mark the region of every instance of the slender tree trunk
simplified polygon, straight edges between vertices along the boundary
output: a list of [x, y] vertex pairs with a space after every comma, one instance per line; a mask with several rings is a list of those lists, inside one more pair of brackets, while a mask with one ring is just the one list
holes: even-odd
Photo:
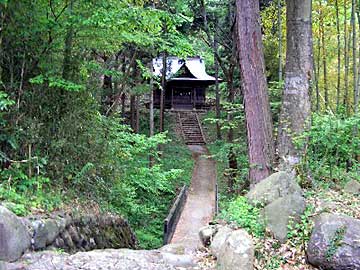
[[[73, 46], [74, 30], [72, 23], [70, 23], [68, 27], [65, 39], [64, 59], [63, 60], [63, 71], [62, 76], [65, 80], [69, 80], [71, 78], [72, 60], [72, 50]], [[73, 0], [71, 0], [69, 5], [68, 8], [68, 12], [71, 20], [72, 13], [73, 11]]]
[[140, 96], [138, 96], [140, 95], [136, 96], [135, 107], [136, 112], [135, 117], [135, 123], [136, 121], [135, 129], [135, 133], [139, 133], [140, 129], [140, 110], [139, 106]]
[[220, 108], [220, 98], [219, 79], [219, 64], [216, 55], [218, 50], [218, 46], [217, 39], [215, 36], [214, 41], [214, 53], [215, 73], [215, 84], [216, 104], [216, 118], [217, 120], [216, 125], [217, 135], [217, 139], [220, 140], [222, 139], [220, 120], [221, 113]]
[[316, 77], [316, 86], [315, 84], [316, 90], [316, 111], [319, 112], [320, 110], [320, 91], [319, 87], [320, 75], [320, 67], [321, 49], [321, 41], [320, 36], [317, 40], [317, 50], [316, 67], [316, 73], [315, 71]]
[[311, 13], [312, 7], [311, 0], [287, 0], [287, 49], [285, 75], [285, 85], [279, 122], [278, 149], [280, 160], [280, 169], [292, 170], [295, 165], [299, 163], [302, 154], [302, 150], [295, 147], [293, 141], [293, 137], [300, 134], [309, 127], [309, 123], [311, 115], [311, 107], [309, 94], [313, 71], [312, 48], [312, 34]]
[[125, 119], [126, 101], [126, 94], [124, 91], [121, 95], [121, 115], [123, 119]]
[[356, 0], [352, 0], [351, 18], [352, 34], [352, 51], [353, 71], [353, 85], [354, 89], [353, 91], [354, 111], [355, 111], [356, 96], [357, 90], [357, 74], [358, 76], [357, 67], [357, 45], [358, 47], [357, 40], [356, 21]]
[[244, 97], [246, 120], [248, 139], [248, 145], [250, 169], [249, 176], [251, 185], [256, 184], [271, 174], [274, 155], [274, 151], [272, 129], [272, 124], [265, 72], [265, 68], [260, 21], [259, 1], [250, 0], [236, 0], [237, 10], [237, 47], [239, 58]]
[[[154, 136], [154, 94], [153, 83], [153, 79], [151, 76], [150, 83], [150, 88], [149, 113], [149, 135], [150, 137]], [[149, 157], [149, 167], [152, 167], [154, 164], [154, 158], [151, 154]], [[149, 67], [152, 72], [153, 69], [152, 62], [150, 62], [150, 67]]]
[[345, 75], [344, 76], [344, 90], [343, 105], [346, 109], [347, 114], [349, 109], [348, 102], [348, 92], [349, 88], [348, 86], [349, 80], [348, 82], [349, 72], [349, 56], [348, 54], [349, 46], [347, 38], [348, 38], [347, 31], [347, 0], [344, 0], [344, 59], [345, 63], [344, 70]]
[[165, 100], [166, 82], [167, 64], [167, 56], [165, 52], [163, 54], [163, 65], [161, 81], [161, 85], [160, 104], [160, 108], [159, 127], [159, 132], [163, 132], [164, 130], [164, 104]]
[[4, 28], [5, 16], [6, 4], [4, 3], [2, 4], [0, 4], [0, 87], [1, 89], [3, 85], [1, 85], [2, 83], [2, 69], [4, 54], [3, 46], [2, 45]]
[[329, 95], [328, 88], [327, 69], [327, 57], [325, 39], [325, 34], [324, 19], [324, 15], [322, 7], [322, 0], [319, 1], [320, 5], [320, 28], [321, 42], [322, 54], [323, 72], [324, 88], [325, 104], [325, 108], [327, 109], [329, 105]]
[[[217, 121], [216, 123], [217, 135], [217, 139], [221, 139], [222, 137], [221, 132], [220, 117], [221, 112], [220, 107], [220, 95], [218, 78], [219, 68], [218, 49], [218, 42], [216, 39], [216, 33], [214, 37], [215, 38], [212, 38], [210, 29], [208, 24], [206, 8], [205, 2], [206, 1], [202, 0], [200, 2], [201, 8], [201, 12], [203, 19], [203, 23], [205, 32], [207, 36], [209, 45], [212, 46], [214, 56], [215, 70], [215, 75], [216, 81], [215, 85], [216, 97], [215, 105], [216, 109], [216, 117]], [[217, 26], [217, 22], [215, 22], [216, 28]]]
[[278, 78], [279, 81], [282, 81], [283, 74], [282, 63], [283, 62], [282, 55], [282, 0], [278, 0], [278, 39], [278, 47], [279, 59]]
[[[355, 96], [354, 109], [356, 115], [359, 111], [359, 100], [360, 82], [360, 46], [358, 49], [358, 59], [359, 63], [358, 70], [357, 82], [355, 90]], [[358, 4], [358, 7], [356, 11], [358, 20], [359, 34], [360, 32], [360, 1]], [[360, 155], [358, 159], [360, 162]]]
[[[228, 184], [229, 192], [234, 192], [234, 185], [237, 174], [238, 167], [236, 155], [234, 150], [232, 146], [231, 146], [229, 150], [228, 157], [228, 161], [230, 172]], [[231, 66], [228, 73], [229, 76], [227, 84], [229, 93], [228, 94], [228, 101], [230, 104], [234, 104], [235, 95], [234, 82], [233, 75], [234, 77], [234, 70], [235, 66], [231, 64]], [[228, 143], [233, 145], [234, 141], [234, 131], [231, 125], [234, 120], [233, 113], [229, 111], [227, 119], [229, 124], [230, 124], [230, 127], [228, 131]]]
[[339, 9], [338, 0], [335, 0], [336, 18], [337, 38], [337, 81], [336, 104], [336, 112], [340, 111], [339, 110], [340, 102], [340, 97], [341, 77], [341, 50], [340, 31], [340, 26], [339, 13]]
[[130, 125], [133, 131], [135, 131], [136, 121], [135, 123], [136, 113], [135, 105], [136, 101], [136, 97], [135, 95], [131, 95], [130, 98]]

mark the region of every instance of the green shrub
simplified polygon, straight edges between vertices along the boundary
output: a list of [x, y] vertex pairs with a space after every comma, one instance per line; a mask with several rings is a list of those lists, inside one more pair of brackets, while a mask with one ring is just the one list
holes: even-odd
[[248, 201], [246, 197], [240, 196], [235, 199], [229, 202], [221, 212], [219, 217], [229, 222], [233, 222], [238, 226], [246, 230], [250, 233], [255, 236], [260, 237], [264, 235], [265, 227], [264, 223], [260, 217], [260, 209], [256, 207], [251, 205]]
[[300, 146], [304, 141], [308, 143], [306, 154], [303, 160], [311, 171], [317, 180], [331, 181], [338, 180], [344, 182], [355, 178], [359, 171], [359, 165], [358, 158], [360, 155], [360, 139], [358, 129], [360, 125], [360, 115], [344, 118], [338, 115], [326, 115], [314, 114], [311, 129], [296, 139], [296, 143]]

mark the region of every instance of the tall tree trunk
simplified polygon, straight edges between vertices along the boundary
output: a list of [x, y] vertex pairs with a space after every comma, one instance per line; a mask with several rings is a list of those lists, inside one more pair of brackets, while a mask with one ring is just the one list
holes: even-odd
[[[212, 46], [214, 56], [215, 70], [215, 76], [216, 80], [215, 85], [216, 99], [215, 103], [216, 117], [217, 120], [216, 125], [217, 135], [217, 139], [222, 139], [221, 131], [220, 118], [221, 111], [220, 106], [220, 94], [218, 78], [219, 74], [219, 69], [218, 46], [218, 42], [216, 39], [216, 33], [214, 37], [215, 38], [212, 38], [210, 29], [208, 24], [206, 8], [205, 2], [206, 1], [202, 0], [200, 1], [201, 9], [201, 13], [203, 18], [203, 22], [205, 33], [206, 33], [209, 45]], [[215, 26], [217, 27], [217, 22], [215, 22]]]
[[278, 149], [281, 169], [290, 170], [299, 162], [302, 154], [302, 150], [296, 149], [293, 142], [293, 137], [300, 134], [308, 128], [311, 115], [311, 107], [309, 94], [313, 71], [312, 48], [312, 33], [311, 16], [312, 4], [311, 0], [287, 0], [287, 49], [285, 75], [285, 88], [284, 88], [282, 105], [279, 122], [278, 141]]
[[167, 66], [167, 56], [165, 52], [164, 51], [162, 59], [163, 65], [161, 81], [161, 86], [160, 103], [160, 107], [159, 126], [159, 132], [163, 132], [164, 130], [164, 113], [165, 105], [164, 107], [165, 97], [166, 80]]
[[319, 1], [320, 5], [320, 27], [321, 43], [322, 53], [323, 73], [324, 88], [325, 104], [325, 108], [327, 109], [329, 105], [329, 93], [328, 88], [327, 69], [327, 57], [325, 39], [325, 35], [324, 16], [325, 16], [322, 7], [322, 0]]
[[124, 92], [122, 93], [121, 94], [121, 116], [124, 120], [125, 118], [126, 102], [126, 93]]
[[[357, 84], [355, 90], [355, 98], [354, 109], [356, 115], [359, 111], [359, 100], [360, 82], [360, 46], [358, 49], [358, 59], [359, 63], [358, 70]], [[360, 1], [358, 4], [358, 7], [356, 11], [358, 20], [359, 34], [360, 32]], [[360, 160], [360, 157], [357, 159]]]
[[344, 76], [344, 90], [343, 105], [346, 109], [347, 114], [349, 110], [348, 101], [348, 92], [349, 88], [348, 86], [349, 80], [348, 82], [349, 72], [349, 56], [348, 51], [350, 46], [349, 46], [347, 38], [348, 38], [347, 31], [347, 0], [344, 0], [344, 59], [345, 63], [344, 70], [345, 75]]
[[130, 125], [133, 131], [135, 131], [136, 122], [135, 121], [136, 113], [135, 108], [136, 96], [134, 95], [130, 95]]
[[4, 54], [2, 43], [3, 39], [4, 25], [5, 21], [5, 17], [6, 3], [0, 3], [0, 87], [1, 89], [3, 85], [1, 85], [2, 83], [2, 69]]
[[[153, 80], [152, 76], [153, 64], [151, 60], [150, 64], [150, 68], [149, 66], [151, 73], [150, 85], [149, 110], [149, 135], [150, 137], [154, 136], [154, 97]], [[154, 158], [151, 154], [149, 157], [149, 167], [152, 167], [154, 164]]]
[[282, 81], [283, 74], [282, 63], [283, 62], [282, 57], [282, 0], [278, 0], [278, 39], [278, 47], [279, 59], [278, 76], [278, 80], [281, 81]]
[[335, 0], [336, 18], [337, 38], [337, 81], [336, 104], [336, 112], [340, 111], [339, 110], [340, 102], [340, 98], [341, 76], [341, 51], [340, 32], [340, 26], [339, 11], [339, 7], [338, 0]]
[[[72, 23], [70, 22], [69, 26], [68, 26], [66, 35], [65, 40], [64, 58], [63, 61], [63, 70], [62, 75], [63, 79], [68, 80], [69, 80], [71, 76], [72, 62], [72, 50], [73, 46], [74, 30]], [[73, 0], [71, 0], [69, 5], [68, 7], [68, 11], [70, 18], [70, 20], [72, 20], [71, 15], [72, 17], [73, 7]]]
[[274, 155], [274, 151], [272, 129], [272, 124], [265, 72], [265, 68], [260, 21], [259, 1], [250, 0], [236, 0], [237, 12], [237, 47], [239, 58], [243, 89], [248, 139], [248, 150], [250, 166], [249, 176], [251, 185], [256, 184], [271, 174]]
[[[228, 157], [228, 161], [230, 172], [228, 183], [229, 192], [234, 192], [234, 185], [237, 174], [238, 167], [236, 155], [234, 150], [232, 146], [231, 146], [229, 150]], [[235, 95], [234, 82], [234, 70], [235, 66], [231, 64], [229, 65], [231, 65], [229, 69], [228, 75], [228, 79], [227, 84], [229, 93], [228, 94], [228, 100], [229, 104], [234, 104]], [[232, 127], [232, 123], [234, 120], [233, 113], [229, 111], [227, 118], [228, 122], [230, 125], [230, 127], [228, 131], [228, 143], [233, 145], [234, 141], [234, 131]]]
[[316, 68], [316, 72], [314, 72], [316, 79], [315, 83], [316, 91], [316, 111], [319, 112], [320, 110], [320, 91], [319, 87], [320, 73], [320, 67], [321, 49], [321, 40], [320, 36], [317, 40], [317, 53], [316, 64], [314, 68]]
[[222, 139], [220, 120], [221, 113], [220, 108], [220, 97], [219, 78], [219, 63], [217, 59], [216, 55], [218, 51], [218, 42], [216, 36], [214, 39], [214, 53], [215, 73], [215, 84], [216, 104], [216, 116], [217, 122], [216, 120], [217, 139], [220, 140]]
[[135, 123], [136, 121], [135, 129], [135, 133], [139, 133], [140, 129], [140, 110], [139, 106], [140, 96], [138, 96], [140, 95], [136, 96], [135, 107], [136, 112], [135, 115]]
[[352, 51], [353, 71], [353, 85], [354, 89], [353, 91], [354, 111], [355, 111], [356, 96], [357, 88], [357, 48], [358, 44], [357, 43], [356, 14], [356, 0], [352, 0], [351, 18], [352, 34]]

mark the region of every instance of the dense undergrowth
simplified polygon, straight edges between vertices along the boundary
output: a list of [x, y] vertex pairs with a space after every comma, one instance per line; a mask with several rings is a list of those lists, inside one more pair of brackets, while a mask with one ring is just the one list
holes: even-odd
[[[160, 134], [150, 138], [145, 135], [133, 133], [119, 116], [106, 117], [101, 115], [94, 99], [85, 93], [75, 93], [63, 105], [64, 113], [60, 116], [49, 109], [50, 90], [47, 95], [43, 95], [34, 101], [43, 109], [32, 114], [38, 116], [35, 120], [28, 111], [18, 111], [9, 97], [1, 92], [1, 156], [4, 166], [0, 173], [0, 200], [20, 216], [32, 213], [45, 213], [57, 210], [84, 210], [95, 205], [101, 211], [109, 211], [126, 217], [137, 234], [141, 248], [159, 247], [162, 243], [163, 218], [165, 218], [178, 189], [190, 179], [192, 164], [191, 154], [179, 141], [171, 125], [171, 121], [167, 121], [168, 133]], [[149, 155], [155, 157], [155, 166], [149, 167]], [[18, 114], [25, 114], [14, 123], [13, 120]], [[163, 152], [159, 155], [158, 144], [163, 145]], [[49, 122], [50, 117], [56, 118]], [[144, 117], [143, 122], [148, 121]]]

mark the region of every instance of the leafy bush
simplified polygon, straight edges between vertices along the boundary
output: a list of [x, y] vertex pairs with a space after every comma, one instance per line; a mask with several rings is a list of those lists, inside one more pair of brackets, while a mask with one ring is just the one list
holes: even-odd
[[[63, 203], [72, 200], [78, 203], [96, 202], [102, 210], [115, 212], [124, 216], [135, 230], [140, 232], [139, 237], [142, 247], [156, 247], [161, 245], [162, 233], [162, 222], [175, 195], [176, 188], [180, 177], [182, 164], [175, 153], [170, 162], [176, 158], [179, 166], [175, 168], [160, 158], [158, 151], [158, 144], [166, 145], [169, 141], [167, 134], [159, 134], [150, 138], [146, 135], [134, 134], [118, 115], [107, 117], [100, 114], [100, 108], [94, 97], [87, 92], [69, 92], [65, 98], [53, 89], [41, 89], [35, 88], [33, 93], [29, 90], [21, 109], [22, 116], [14, 126], [14, 120], [3, 125], [12, 130], [12, 135], [16, 140], [16, 147], [10, 150], [6, 148], [3, 154], [9, 161], [6, 168], [0, 172], [0, 201], [10, 202], [15, 212], [23, 216], [32, 211], [52, 211]], [[156, 159], [156, 166], [149, 167], [149, 155]], [[10, 116], [16, 117], [17, 113], [15, 110]], [[186, 159], [191, 160], [191, 155], [187, 154]], [[28, 97], [32, 102], [25, 102]]]
[[309, 242], [311, 234], [313, 227], [313, 221], [312, 216], [314, 212], [314, 207], [312, 206], [307, 206], [306, 210], [305, 211], [301, 217], [300, 222], [295, 223], [293, 219], [291, 219], [288, 225], [288, 235], [289, 243], [294, 247], [302, 246], [305, 249], [308, 242]]
[[308, 146], [304, 160], [316, 179], [321, 180], [330, 181], [334, 180], [347, 181], [350, 179], [356, 179], [359, 171], [360, 141], [358, 128], [360, 125], [360, 119], [359, 115], [346, 118], [338, 115], [324, 115], [314, 114], [311, 129], [296, 140], [299, 145], [308, 139]]
[[263, 236], [265, 231], [265, 225], [260, 218], [260, 209], [256, 207], [251, 205], [248, 201], [246, 197], [240, 196], [235, 199], [229, 202], [221, 212], [220, 217], [221, 218], [229, 222], [233, 222], [240, 227], [246, 230], [250, 233], [258, 237]]

